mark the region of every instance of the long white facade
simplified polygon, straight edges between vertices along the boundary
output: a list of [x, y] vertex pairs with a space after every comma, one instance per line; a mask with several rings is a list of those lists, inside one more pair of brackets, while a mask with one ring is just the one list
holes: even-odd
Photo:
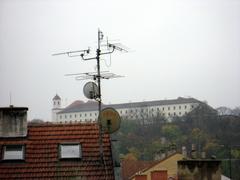
[[[143, 119], [147, 119], [161, 115], [165, 117], [170, 120], [172, 118], [177, 116], [180, 117], [188, 113], [198, 106], [201, 102], [193, 98], [183, 98], [179, 98], [170, 100], [148, 101], [144, 102], [128, 103], [120, 104], [102, 105], [102, 108], [111, 107], [117, 110], [120, 115], [123, 119], [130, 119], [134, 120], [139, 119], [139, 120]], [[65, 108], [58, 108], [58, 111], [52, 112], [53, 116], [53, 121], [58, 122], [80, 121], [81, 122], [93, 122], [97, 121], [98, 115], [98, 106], [97, 102], [91, 101], [86, 102], [80, 101], [76, 101], [72, 103], [72, 104]]]

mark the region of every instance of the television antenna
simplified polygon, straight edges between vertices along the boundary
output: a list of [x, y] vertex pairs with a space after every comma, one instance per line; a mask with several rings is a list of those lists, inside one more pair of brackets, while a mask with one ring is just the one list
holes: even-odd
[[[68, 74], [64, 75], [67, 76], [75, 76], [75, 79], [78, 80], [86, 80], [90, 79], [96, 81], [98, 78], [98, 73], [96, 72], [87, 72], [85, 73]], [[117, 78], [124, 77], [124, 76], [113, 74], [115, 73], [111, 73], [108, 71], [101, 71], [100, 74], [101, 74], [99, 78], [101, 79], [105, 79], [108, 80], [113, 78]]]
[[[100, 155], [100, 159], [102, 163], [103, 161], [103, 139], [102, 141], [103, 132], [101, 120], [101, 116], [100, 116], [102, 108], [101, 105], [102, 105], [101, 92], [101, 79], [109, 79], [113, 78], [122, 77], [122, 76], [106, 71], [101, 72], [100, 69], [101, 69], [100, 62], [100, 57], [103, 55], [108, 55], [112, 54], [116, 50], [122, 52], [128, 52], [128, 48], [119, 43], [110, 43], [109, 44], [108, 39], [106, 44], [100, 44], [104, 41], [104, 37], [103, 32], [98, 29], [97, 40], [97, 44], [96, 55], [92, 57], [87, 57], [90, 53], [90, 48], [82, 50], [64, 52], [53, 54], [53, 56], [60, 55], [66, 55], [69, 57], [75, 57], [79, 56], [85, 61], [92, 60], [96, 60], [97, 65], [97, 69], [96, 72], [81, 73], [73, 74], [68, 74], [67, 76], [71, 75], [75, 75], [76, 80], [83, 80], [92, 79], [96, 81], [97, 83], [97, 90], [94, 89], [95, 94], [94, 98], [98, 101], [98, 112], [99, 116], [98, 120], [99, 132]], [[106, 47], [108, 47], [105, 49], [100, 49], [105, 46]], [[96, 87], [95, 85], [92, 86]]]

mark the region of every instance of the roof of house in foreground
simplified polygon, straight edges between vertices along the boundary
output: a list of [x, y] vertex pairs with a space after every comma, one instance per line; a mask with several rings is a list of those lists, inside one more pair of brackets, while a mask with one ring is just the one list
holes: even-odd
[[[178, 97], [177, 99], [163, 100], [147, 101], [139, 102], [135, 102], [116, 104], [110, 104], [108, 105], [104, 104], [103, 103], [102, 108], [111, 107], [116, 109], [135, 108], [143, 107], [156, 106], [168, 105], [179, 104], [195, 103], [199, 103], [200, 101], [194, 98], [188, 98]], [[62, 110], [63, 111], [58, 112], [58, 114], [67, 113], [77, 112], [96, 111], [98, 110], [98, 106], [97, 102], [93, 101], [89, 101], [85, 103], [82, 101], [75, 101], [67, 107]]]
[[[28, 124], [28, 133], [27, 137], [9, 138], [0, 138], [0, 155], [1, 159], [0, 164], [0, 179], [74, 179], [114, 179], [114, 175], [112, 159], [111, 144], [109, 135], [105, 134], [103, 136], [103, 141], [104, 163], [101, 164], [99, 152], [99, 130], [97, 125], [92, 123], [80, 124], [81, 123], [67, 124], [61, 124], [44, 123], [40, 124]], [[60, 143], [81, 143], [82, 157], [81, 159], [59, 159], [58, 147]], [[25, 145], [25, 156], [24, 161], [19, 162], [15, 161], [3, 161], [3, 146], [6, 145], [14, 145], [12, 144]]]

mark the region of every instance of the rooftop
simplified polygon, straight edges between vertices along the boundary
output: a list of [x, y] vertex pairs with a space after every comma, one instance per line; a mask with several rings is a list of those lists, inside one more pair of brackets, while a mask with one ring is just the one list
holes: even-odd
[[[107, 134], [103, 134], [103, 141], [104, 163], [101, 164], [99, 150], [99, 130], [97, 124], [89, 123], [82, 124], [78, 123], [68, 124], [37, 123], [28, 125], [28, 135], [24, 138], [0, 138], [0, 179], [35, 179], [39, 178], [44, 179], [62, 178], [64, 179], [68, 178], [99, 179], [114, 179], [110, 138]], [[59, 159], [59, 143], [79, 143], [81, 146], [82, 155], [81, 159]], [[3, 147], [7, 145], [25, 145], [25, 156], [23, 161], [3, 161]]]

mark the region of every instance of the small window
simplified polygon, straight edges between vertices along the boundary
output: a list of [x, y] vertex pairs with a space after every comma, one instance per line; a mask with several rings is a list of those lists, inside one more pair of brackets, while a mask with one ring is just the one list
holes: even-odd
[[76, 113], [75, 115], [75, 119], [77, 117]]
[[181, 106], [179, 106], [179, 109], [181, 109]]
[[62, 115], [60, 115], [60, 119], [62, 119]]
[[77, 158], [81, 158], [82, 156], [81, 149], [81, 145], [79, 144], [60, 144], [59, 149], [59, 157], [62, 159]]
[[3, 160], [24, 160], [24, 145], [6, 145], [5, 147], [4, 145], [3, 154]]
[[168, 110], [170, 110], [170, 107], [168, 107]]
[[186, 104], [185, 106], [184, 106], [186, 110], [187, 108]]
[[175, 110], [176, 108], [174, 105], [173, 109]]

